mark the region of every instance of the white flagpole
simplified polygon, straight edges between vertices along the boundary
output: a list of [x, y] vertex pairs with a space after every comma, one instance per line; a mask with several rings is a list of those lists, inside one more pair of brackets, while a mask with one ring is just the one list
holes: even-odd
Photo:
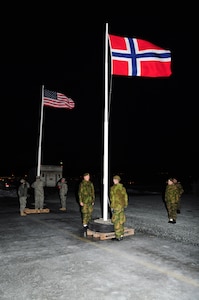
[[109, 117], [108, 112], [108, 23], [106, 23], [105, 43], [105, 99], [104, 118], [104, 165], [103, 170], [104, 174], [103, 181], [103, 220], [107, 222], [108, 214], [108, 198], [109, 200], [108, 191], [108, 171], [109, 167], [108, 158], [108, 134], [109, 128], [108, 121]]
[[40, 176], [41, 159], [41, 152], [42, 136], [43, 120], [43, 105], [44, 91], [44, 87], [42, 84], [42, 94], [41, 109], [40, 125], [39, 138], [38, 154], [38, 159], [37, 172], [37, 176]]

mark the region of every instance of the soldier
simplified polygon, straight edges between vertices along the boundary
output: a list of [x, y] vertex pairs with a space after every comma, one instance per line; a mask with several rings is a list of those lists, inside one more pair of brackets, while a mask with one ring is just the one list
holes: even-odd
[[36, 213], [40, 213], [43, 208], [44, 204], [44, 188], [45, 184], [44, 181], [39, 177], [41, 176], [36, 176], [36, 180], [33, 182], [31, 186], [34, 190], [35, 206]]
[[167, 208], [169, 220], [168, 223], [176, 224], [177, 213], [177, 209], [178, 197], [179, 194], [177, 186], [174, 183], [172, 178], [169, 178], [167, 182], [167, 185], [165, 191], [165, 203]]
[[126, 188], [120, 182], [121, 178], [117, 175], [113, 177], [113, 186], [111, 186], [110, 191], [110, 205], [112, 213], [112, 215], [111, 220], [114, 225], [115, 237], [115, 239], [119, 241], [123, 239], [124, 233], [124, 223], [126, 222], [126, 218], [124, 210], [128, 205], [128, 196], [126, 190]]
[[181, 197], [184, 192], [184, 190], [182, 184], [175, 178], [173, 178], [173, 181], [176, 186], [177, 186], [179, 194], [178, 195], [177, 209], [177, 213], [180, 214], [181, 210]]
[[92, 217], [92, 214], [95, 201], [95, 192], [93, 183], [90, 180], [90, 174], [88, 173], [84, 173], [83, 176], [83, 180], [80, 182], [79, 187], [78, 193], [80, 208], [81, 206], [82, 220], [83, 226], [85, 230], [88, 228], [88, 224]]
[[30, 189], [30, 185], [25, 179], [21, 179], [20, 182], [20, 184], [18, 188], [18, 192], [20, 207], [20, 215], [22, 216], [26, 216], [25, 210], [27, 202], [28, 192], [29, 187]]
[[61, 203], [61, 207], [60, 210], [62, 211], [66, 211], [66, 203], [68, 188], [68, 186], [65, 178], [62, 178], [58, 183], [59, 193]]

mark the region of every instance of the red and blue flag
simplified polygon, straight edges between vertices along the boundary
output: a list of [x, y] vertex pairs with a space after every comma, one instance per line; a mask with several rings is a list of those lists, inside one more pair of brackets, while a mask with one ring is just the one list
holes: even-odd
[[109, 42], [111, 51], [112, 69], [112, 75], [131, 76], [154, 77], [167, 77], [172, 74], [171, 69], [171, 52], [149, 42], [141, 39], [133, 38], [122, 37], [113, 35], [109, 35]]

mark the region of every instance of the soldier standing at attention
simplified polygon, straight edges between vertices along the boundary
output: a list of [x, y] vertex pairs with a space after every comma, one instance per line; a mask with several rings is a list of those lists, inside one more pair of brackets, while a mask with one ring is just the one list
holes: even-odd
[[117, 175], [113, 177], [113, 186], [111, 186], [110, 191], [110, 205], [112, 213], [112, 217], [111, 220], [114, 226], [115, 235], [115, 239], [119, 241], [123, 239], [124, 233], [124, 223], [126, 222], [126, 218], [124, 210], [128, 205], [128, 196], [126, 190], [126, 188], [120, 182], [121, 178]]
[[83, 226], [85, 230], [88, 228], [88, 224], [90, 220], [91, 221], [93, 209], [95, 201], [95, 192], [93, 183], [90, 180], [90, 174], [88, 173], [84, 173], [83, 178], [84, 179], [80, 182], [79, 187], [78, 193], [80, 208], [81, 206], [82, 220]]
[[168, 213], [169, 220], [168, 223], [176, 224], [177, 212], [178, 196], [179, 194], [178, 189], [175, 183], [174, 183], [172, 178], [169, 178], [167, 182], [167, 185], [165, 191], [165, 201]]
[[30, 185], [25, 179], [21, 179], [20, 182], [20, 186], [18, 188], [18, 192], [20, 207], [20, 215], [22, 216], [26, 216], [25, 210], [27, 202], [28, 193], [29, 187], [30, 189]]
[[45, 184], [43, 180], [39, 177], [41, 176], [36, 176], [36, 180], [33, 182], [31, 186], [34, 190], [35, 206], [36, 213], [40, 213], [43, 209], [44, 203], [44, 188]]
[[65, 178], [62, 178], [61, 181], [59, 181], [57, 185], [58, 185], [59, 190], [59, 194], [61, 202], [61, 206], [60, 210], [62, 211], [66, 211], [66, 201], [68, 189], [68, 186]]

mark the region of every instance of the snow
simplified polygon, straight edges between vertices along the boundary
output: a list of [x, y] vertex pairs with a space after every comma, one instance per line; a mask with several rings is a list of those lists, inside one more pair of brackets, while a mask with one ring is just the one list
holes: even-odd
[[[127, 221], [125, 225], [129, 228], [134, 228], [136, 234], [124, 237], [123, 241], [102, 240], [84, 235], [82, 228], [79, 206], [77, 202], [73, 191], [69, 192], [67, 200], [67, 212], [59, 211], [60, 203], [58, 193], [47, 193], [45, 199], [46, 206], [51, 210], [49, 214], [32, 214], [25, 217], [20, 217], [18, 209], [18, 201], [16, 197], [16, 191], [1, 191], [0, 228], [0, 300], [58, 300], [75, 299], [88, 300], [94, 299], [115, 300], [186, 300], [199, 299], [199, 280], [198, 276], [199, 264], [198, 238], [199, 218], [199, 198], [191, 194], [185, 194], [182, 198], [182, 212], [178, 216], [176, 224], [169, 224], [166, 210], [161, 195], [139, 195], [129, 194], [129, 203], [126, 213]], [[98, 193], [93, 214], [94, 219], [102, 217], [100, 197]], [[28, 205], [32, 205], [34, 198], [30, 198]]]

